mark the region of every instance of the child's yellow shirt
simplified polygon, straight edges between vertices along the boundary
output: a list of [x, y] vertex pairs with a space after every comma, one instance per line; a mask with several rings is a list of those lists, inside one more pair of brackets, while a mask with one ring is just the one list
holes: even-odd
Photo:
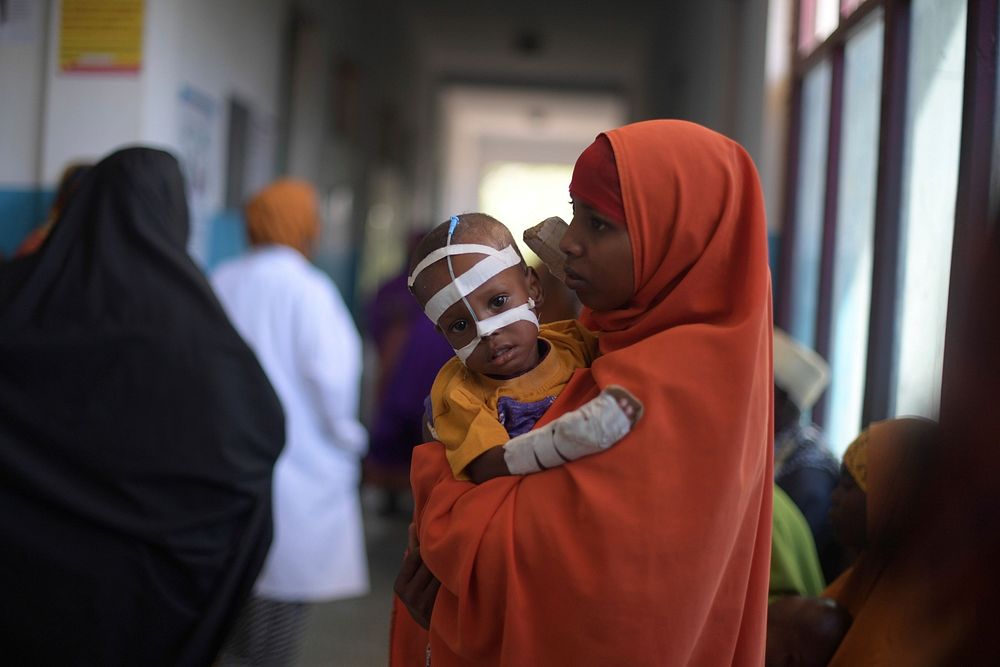
[[445, 446], [448, 461], [457, 479], [468, 479], [463, 470], [469, 463], [490, 448], [504, 444], [512, 437], [528, 431], [554, 401], [577, 369], [589, 366], [598, 354], [597, 337], [573, 319], [542, 325], [538, 336], [549, 343], [550, 350], [535, 368], [515, 378], [499, 380], [471, 371], [456, 357], [448, 361], [439, 372], [431, 390], [432, 425], [436, 436]]

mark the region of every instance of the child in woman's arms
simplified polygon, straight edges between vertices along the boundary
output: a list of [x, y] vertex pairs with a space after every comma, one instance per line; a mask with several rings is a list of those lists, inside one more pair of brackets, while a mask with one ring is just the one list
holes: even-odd
[[535, 310], [543, 298], [536, 273], [525, 264], [507, 227], [488, 215], [473, 213], [455, 217], [432, 230], [418, 246], [411, 261], [410, 288], [424, 310], [455, 350], [457, 355], [441, 369], [431, 391], [431, 434], [445, 445], [448, 461], [456, 477], [480, 483], [498, 476], [538, 472], [608, 448], [626, 435], [642, 414], [639, 401], [622, 387], [606, 387], [594, 400], [537, 430], [530, 430], [564, 388], [576, 369], [590, 365], [597, 353], [597, 338], [573, 320], [539, 326]]

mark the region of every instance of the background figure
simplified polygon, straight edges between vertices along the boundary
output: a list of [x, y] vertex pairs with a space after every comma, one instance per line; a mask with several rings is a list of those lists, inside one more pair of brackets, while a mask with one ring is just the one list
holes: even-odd
[[[406, 262], [401, 272], [380, 287], [368, 309], [368, 332], [376, 344], [379, 361], [376, 389], [376, 405], [371, 426], [371, 448], [365, 463], [365, 480], [383, 489], [385, 498], [382, 511], [388, 515], [398, 510], [398, 493], [409, 491], [409, 467], [412, 448], [425, 442], [422, 431], [425, 402], [439, 368], [453, 355], [453, 351], [435, 330], [435, 325], [428, 320], [407, 287]], [[415, 232], [408, 241], [407, 259], [423, 235]]]
[[20, 257], [32, 254], [38, 250], [49, 236], [52, 228], [67, 205], [70, 198], [82, 182], [82, 178], [92, 166], [88, 164], [70, 164], [63, 170], [56, 192], [55, 196], [46, 219], [42, 225], [32, 231], [24, 240], [14, 253], [14, 257]]
[[772, 522], [772, 543], [769, 590], [769, 600], [773, 603], [778, 597], [791, 595], [802, 596], [819, 596], [825, 585], [812, 536], [809, 527], [801, 513], [792, 501], [780, 487], [775, 486]]
[[[764, 667], [826, 667], [851, 625], [851, 618], [848, 612], [831, 600], [825, 598], [790, 596], [784, 596], [770, 604], [768, 610], [768, 627]], [[796, 627], [796, 632], [785, 631], [789, 627]]]
[[286, 411], [287, 445], [275, 468], [275, 539], [251, 600], [242, 614], [224, 655], [224, 664], [284, 665], [293, 662], [301, 641], [309, 603], [359, 595], [368, 591], [368, 576], [358, 492], [360, 459], [368, 445], [365, 431], [357, 419], [362, 345], [352, 320], [331, 280], [305, 259], [319, 234], [318, 208], [314, 188], [302, 182], [281, 180], [265, 188], [248, 203], [245, 212], [252, 253], [221, 266], [211, 280], [238, 330], [256, 352]]
[[832, 493], [839, 479], [839, 464], [827, 447], [822, 433], [816, 424], [803, 424], [802, 415], [811, 409], [829, 383], [829, 369], [825, 361], [815, 352], [793, 340], [777, 327], [774, 331], [775, 439], [775, 482], [791, 498], [809, 524], [826, 581], [833, 581], [846, 567], [842, 550], [835, 539], [829, 517]]
[[188, 223], [184, 184], [176, 159], [161, 151], [133, 147], [107, 156], [84, 177], [42, 252], [0, 265], [0, 529], [0, 583], [6, 600], [0, 607], [4, 663], [18, 665], [209, 665], [257, 576], [270, 543], [272, 467], [285, 437], [280, 405], [256, 359], [229, 322], [204, 277], [186, 253]]

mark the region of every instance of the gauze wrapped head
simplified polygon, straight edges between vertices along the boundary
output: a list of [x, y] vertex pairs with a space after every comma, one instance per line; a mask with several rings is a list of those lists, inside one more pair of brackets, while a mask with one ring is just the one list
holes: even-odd
[[[489, 289], [489, 285], [497, 276], [511, 268], [521, 266], [527, 276], [527, 270], [507, 228], [491, 217], [480, 214], [468, 214], [461, 216], [454, 216], [427, 235], [415, 252], [407, 284], [420, 301], [426, 316], [440, 328], [455, 350], [458, 357], [465, 363], [483, 340], [503, 328], [518, 321], [530, 322], [538, 330], [534, 299], [528, 295], [522, 303], [511, 304], [495, 314], [484, 317], [477, 316], [476, 308], [469, 302], [469, 296], [480, 289]], [[472, 325], [465, 323], [461, 329], [443, 323], [442, 317], [458, 303], [462, 303]], [[432, 277], [441, 276], [442, 267], [447, 270], [448, 281], [442, 285], [436, 285], [431, 295], [427, 286]], [[457, 256], [481, 257], [463, 270], [456, 267]]]

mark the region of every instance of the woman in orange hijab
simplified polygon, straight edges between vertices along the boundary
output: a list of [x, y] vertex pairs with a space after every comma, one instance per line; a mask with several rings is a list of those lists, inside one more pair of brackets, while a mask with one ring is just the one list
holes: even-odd
[[682, 121], [647, 121], [604, 133], [579, 158], [570, 188], [575, 214], [561, 246], [567, 255], [567, 282], [585, 305], [582, 321], [600, 334], [601, 355], [589, 369], [580, 369], [538, 426], [584, 404], [609, 384], [627, 384], [646, 407], [645, 418], [614, 450], [532, 476], [497, 479], [478, 486], [453, 479], [439, 443], [421, 446], [414, 451], [415, 538], [400, 575], [392, 642], [392, 665], [424, 664], [426, 650], [433, 665], [760, 665], [763, 660], [770, 549], [772, 449], [771, 307], [763, 200], [753, 162], [738, 144], [705, 128]]

